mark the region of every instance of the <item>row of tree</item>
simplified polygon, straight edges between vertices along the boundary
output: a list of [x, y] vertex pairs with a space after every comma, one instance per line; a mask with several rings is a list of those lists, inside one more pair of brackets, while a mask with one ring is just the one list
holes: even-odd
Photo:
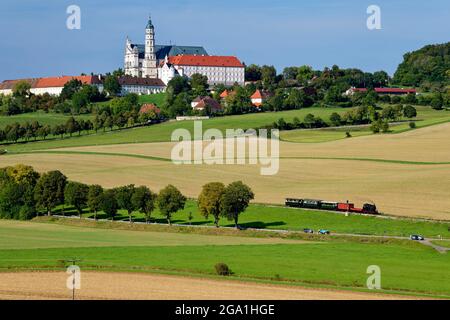
[[[294, 117], [292, 122], [286, 122], [283, 117], [271, 125], [264, 128], [268, 129], [291, 130], [329, 127], [330, 125], [335, 127], [351, 125], [357, 125], [375, 123], [376, 125], [383, 124], [383, 128], [389, 128], [389, 121], [398, 121], [402, 118], [410, 119], [416, 117], [417, 113], [416, 109], [410, 105], [397, 105], [393, 106], [388, 106], [380, 110], [370, 106], [361, 106], [346, 112], [342, 115], [336, 112], [334, 112], [330, 115], [328, 124], [321, 118], [310, 113], [306, 115], [302, 122], [298, 117]], [[380, 130], [375, 129], [374, 132], [379, 132]], [[374, 128], [378, 128], [375, 125]]]
[[88, 134], [94, 131], [97, 133], [100, 130], [106, 131], [107, 129], [112, 130], [115, 128], [121, 129], [144, 125], [150, 121], [159, 121], [160, 117], [155, 112], [151, 111], [140, 113], [134, 110], [130, 111], [115, 110], [113, 114], [110, 108], [105, 108], [101, 115], [96, 115], [92, 121], [89, 119], [77, 119], [73, 117], [69, 117], [65, 123], [57, 124], [52, 126], [47, 124], [42, 124], [37, 121], [33, 121], [29, 122], [8, 124], [4, 128], [0, 128], [0, 142], [12, 142], [16, 143], [20, 140], [27, 142], [31, 140], [35, 141], [39, 139], [45, 140], [49, 136], [64, 138], [66, 136], [72, 137], [76, 132], [80, 137], [83, 133]]
[[[89, 185], [68, 180], [66, 176], [59, 171], [49, 171], [41, 175], [30, 166], [22, 165], [18, 165], [0, 169], [0, 218], [27, 220], [36, 216], [43, 212], [49, 216], [53, 214], [56, 208], [66, 205], [74, 207], [80, 218], [86, 210], [94, 214], [94, 219], [98, 219], [98, 213], [102, 212], [113, 221], [120, 209], [127, 212], [131, 224], [133, 220], [133, 213], [138, 212], [143, 214], [147, 223], [149, 222], [153, 211], [157, 208], [166, 219], [170, 226], [173, 214], [180, 210], [184, 209], [187, 198], [173, 185], [168, 185], [156, 194], [145, 186], [128, 185], [110, 189], [105, 189], [98, 185]], [[234, 221], [237, 228], [239, 215], [247, 208], [254, 195], [250, 187], [237, 180], [227, 186], [219, 182], [208, 183], [204, 186], [198, 200], [198, 204], [200, 211], [207, 219], [210, 214], [214, 217], [214, 222], [217, 227], [221, 216]]]

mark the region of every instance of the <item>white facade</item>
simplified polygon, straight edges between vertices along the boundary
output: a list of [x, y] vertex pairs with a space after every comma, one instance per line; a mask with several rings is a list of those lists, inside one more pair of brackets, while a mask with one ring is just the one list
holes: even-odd
[[150, 18], [147, 25], [145, 32], [145, 52], [144, 57], [140, 57], [139, 52], [139, 48], [137, 45], [133, 45], [127, 37], [126, 43], [124, 65], [124, 70], [125, 74], [135, 77], [156, 78], [158, 77], [157, 62], [156, 56], [155, 41], [155, 30]]
[[165, 86], [155, 86], [135, 85], [123, 85], [122, 88], [121, 95], [125, 95], [129, 93], [134, 93], [140, 95], [147, 95], [152, 94], [161, 93], [165, 91]]
[[245, 67], [237, 67], [215, 66], [197, 66], [179, 65], [175, 65], [176, 70], [180, 72], [189, 77], [196, 73], [204, 75], [208, 78], [208, 84], [212, 85], [223, 84], [229, 86], [233, 85], [237, 83], [242, 86], [244, 85], [245, 81]]

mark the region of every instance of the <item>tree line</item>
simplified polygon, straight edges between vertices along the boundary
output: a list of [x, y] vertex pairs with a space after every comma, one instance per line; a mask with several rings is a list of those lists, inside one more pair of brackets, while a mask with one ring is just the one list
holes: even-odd
[[381, 131], [386, 132], [389, 130], [389, 121], [398, 121], [403, 118], [411, 119], [417, 116], [417, 112], [416, 108], [410, 105], [396, 105], [394, 106], [388, 106], [384, 108], [378, 108], [371, 106], [360, 106], [344, 113], [342, 116], [337, 112], [333, 112], [330, 116], [328, 122], [324, 121], [321, 117], [316, 116], [310, 113], [306, 115], [302, 122], [298, 117], [294, 117], [292, 122], [288, 122], [281, 118], [270, 125], [262, 127], [266, 129], [292, 130], [299, 129], [323, 128], [332, 126], [336, 127], [352, 125], [372, 124], [371, 129], [375, 134]]
[[[157, 193], [144, 186], [136, 186], [132, 184], [109, 189], [105, 189], [101, 186], [96, 184], [90, 185], [68, 180], [66, 176], [57, 170], [39, 174], [30, 166], [20, 164], [0, 169], [0, 218], [6, 219], [29, 220], [41, 214], [52, 215], [56, 208], [68, 205], [75, 209], [80, 218], [86, 209], [93, 214], [95, 220], [99, 219], [97, 213], [102, 212], [113, 221], [119, 210], [125, 210], [131, 224], [135, 212], [143, 213], [146, 223], [150, 222], [153, 211], [157, 208], [171, 226], [173, 214], [184, 208], [187, 199], [174, 185], [168, 185]], [[247, 208], [254, 195], [251, 189], [240, 181], [236, 181], [226, 186], [219, 182], [208, 183], [203, 188], [198, 200], [198, 204], [200, 211], [205, 218], [212, 216], [217, 227], [221, 216], [233, 221], [237, 228], [239, 215]]]
[[31, 141], [35, 141], [39, 139], [45, 140], [48, 136], [59, 137], [62, 139], [66, 136], [72, 137], [75, 133], [79, 136], [83, 134], [89, 134], [93, 132], [97, 133], [100, 129], [104, 132], [108, 130], [128, 128], [145, 125], [151, 122], [157, 122], [161, 120], [161, 117], [153, 111], [141, 113], [134, 108], [130, 111], [127, 111], [127, 108], [121, 108], [122, 102], [120, 102], [115, 109], [108, 106], [102, 108], [100, 114], [96, 114], [93, 119], [76, 118], [72, 116], [68, 118], [66, 122], [54, 125], [42, 124], [35, 120], [30, 122], [7, 124], [4, 128], [0, 128], [0, 142], [17, 142], [21, 140], [25, 142]]

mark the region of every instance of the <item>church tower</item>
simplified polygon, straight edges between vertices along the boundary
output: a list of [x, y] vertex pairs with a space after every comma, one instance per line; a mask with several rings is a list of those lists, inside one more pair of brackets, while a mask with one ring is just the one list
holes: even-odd
[[150, 16], [146, 27], [145, 40], [145, 58], [143, 62], [143, 72], [142, 76], [150, 78], [157, 78], [158, 74], [157, 69], [157, 65], [155, 45], [155, 33], [153, 24]]

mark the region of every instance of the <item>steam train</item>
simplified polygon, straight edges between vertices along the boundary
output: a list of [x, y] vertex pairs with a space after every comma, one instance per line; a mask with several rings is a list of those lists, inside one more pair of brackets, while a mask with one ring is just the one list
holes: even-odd
[[367, 214], [373, 214], [375, 215], [379, 213], [375, 204], [365, 203], [362, 208], [358, 208], [352, 203], [342, 203], [326, 201], [321, 200], [305, 199], [297, 199], [289, 198], [285, 200], [285, 205], [289, 207], [302, 208], [316, 209], [333, 211], [346, 212], [360, 213]]

